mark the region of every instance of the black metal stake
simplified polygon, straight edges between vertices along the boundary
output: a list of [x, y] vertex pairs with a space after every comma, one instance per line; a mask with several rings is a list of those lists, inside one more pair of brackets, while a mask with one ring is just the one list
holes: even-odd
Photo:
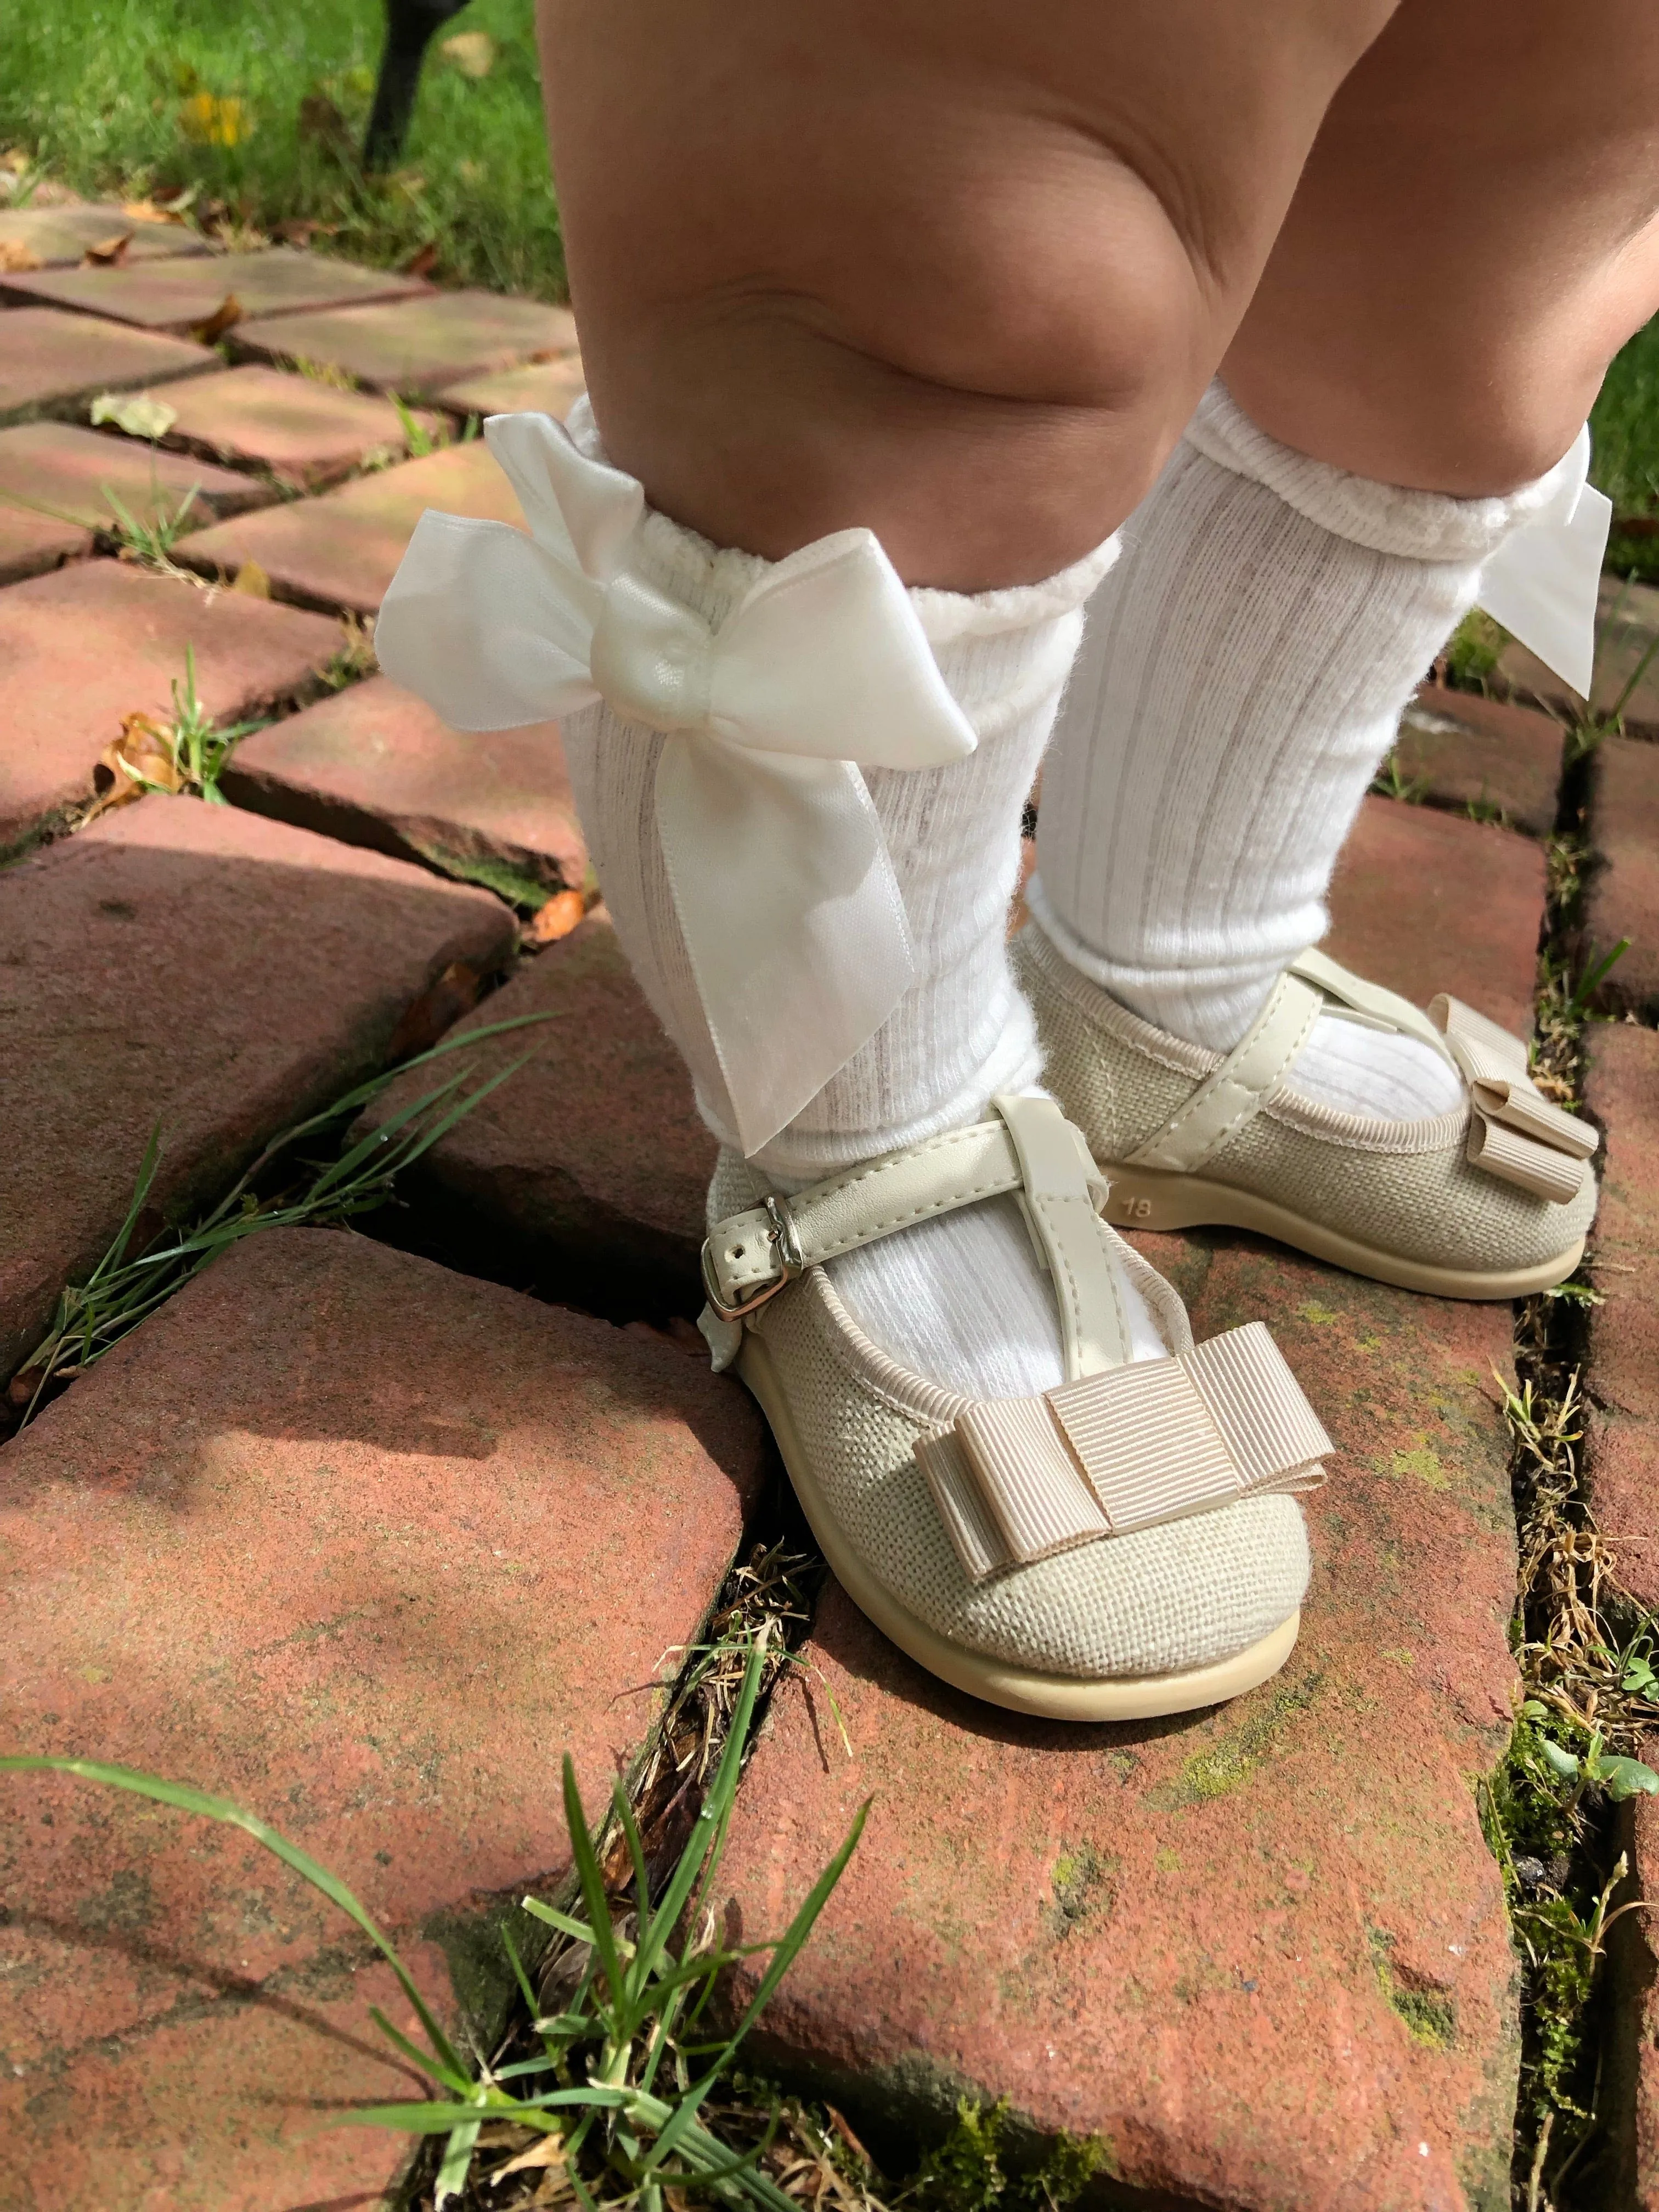
[[363, 168], [369, 173], [383, 173], [397, 161], [408, 133], [426, 50], [437, 30], [465, 7], [467, 0], [386, 0], [386, 38], [363, 149]]

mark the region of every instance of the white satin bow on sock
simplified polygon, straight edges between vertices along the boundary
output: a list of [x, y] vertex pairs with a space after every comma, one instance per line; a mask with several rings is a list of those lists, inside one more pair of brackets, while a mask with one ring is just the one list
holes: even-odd
[[819, 540], [769, 568], [716, 629], [635, 574], [629, 559], [646, 509], [639, 482], [581, 452], [551, 417], [524, 414], [489, 418], [483, 433], [518, 495], [532, 532], [429, 511], [423, 515], [384, 602], [374, 639], [381, 665], [457, 727], [483, 732], [551, 719], [604, 699], [619, 716], [677, 738], [661, 750], [654, 804], [673, 899], [745, 1152], [754, 1153], [790, 1121], [885, 1021], [918, 974], [904, 903], [860, 765], [912, 771], [963, 759], [976, 749], [975, 731], [947, 689], [909, 597], [872, 532], [851, 529]]

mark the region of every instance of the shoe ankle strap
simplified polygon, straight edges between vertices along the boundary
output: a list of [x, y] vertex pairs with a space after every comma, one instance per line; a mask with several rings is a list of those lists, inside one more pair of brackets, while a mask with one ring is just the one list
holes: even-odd
[[998, 1097], [995, 1117], [874, 1158], [792, 1195], [775, 1194], [713, 1225], [702, 1249], [702, 1275], [709, 1305], [722, 1322], [735, 1322], [753, 1313], [809, 1268], [927, 1219], [1000, 1196], [1019, 1194], [1034, 1242], [1054, 1282], [1068, 1377], [1078, 1377], [1121, 1363], [1127, 1355], [1128, 1333], [1110, 1249], [1116, 1242], [1098, 1221], [1107, 1189], [1080, 1133], [1047, 1097]]

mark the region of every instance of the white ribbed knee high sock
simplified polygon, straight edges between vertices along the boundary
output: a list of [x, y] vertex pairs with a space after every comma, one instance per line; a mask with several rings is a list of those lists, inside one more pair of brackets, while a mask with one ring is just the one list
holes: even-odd
[[[1041, 1066], [1032, 1018], [1011, 975], [1005, 949], [1007, 912], [1018, 872], [1020, 816], [1076, 647], [1084, 604], [1114, 556], [1111, 543], [1047, 584], [967, 598], [921, 590], [912, 596], [944, 675], [981, 740], [971, 758], [945, 769], [866, 773], [911, 924], [922, 974], [885, 1024], [754, 1163], [776, 1188], [799, 1188], [843, 1166], [981, 1116], [994, 1093], [1031, 1087]], [[895, 1358], [946, 1385], [988, 1395], [1024, 1395], [1063, 1380], [1055, 1303], [1015, 1201], [1006, 1199], [922, 1224], [831, 1262], [830, 1275], [860, 1327]], [[641, 987], [691, 1068], [702, 1116], [725, 1145], [735, 1148], [734, 1122], [675, 914], [654, 822], [654, 774], [664, 738], [598, 706], [566, 719], [563, 735], [572, 781], [609, 910]], [[717, 550], [658, 514], [646, 518], [639, 573], [708, 620], [718, 624], [763, 565], [750, 556]], [[1164, 1347], [1129, 1285], [1138, 1348], [1155, 1356]], [[779, 1006], [779, 1022], [812, 1019], [811, 1007]]]
[[[1323, 902], [1337, 856], [1413, 686], [1476, 596], [1481, 563], [1550, 499], [1560, 470], [1504, 498], [1462, 500], [1371, 483], [1291, 451], [1259, 428], [1213, 384], [1155, 488], [1124, 529], [1124, 555], [1097, 592], [1044, 773], [1032, 908], [1073, 963], [1144, 1018], [1193, 1042], [1225, 1051], [1243, 1036], [1285, 963], [1322, 936], [1329, 922]], [[1297, 1086], [1347, 1109], [1407, 1118], [1449, 1110], [1462, 1097], [1461, 1082], [1425, 1045], [1324, 1017], [1297, 1062]]]

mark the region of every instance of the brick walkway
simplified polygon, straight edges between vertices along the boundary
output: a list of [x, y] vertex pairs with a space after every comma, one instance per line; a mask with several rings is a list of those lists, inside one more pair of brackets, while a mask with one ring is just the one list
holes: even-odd
[[[0, 1451], [5, 1743], [144, 1765], [242, 1799], [340, 1870], [442, 1986], [479, 2003], [479, 1930], [564, 1868], [556, 1753], [568, 1746], [594, 1798], [647, 1735], [663, 1654], [696, 1632], [770, 1465], [744, 1394], [625, 1322], [692, 1312], [709, 1139], [600, 914], [532, 959], [494, 884], [531, 901], [588, 878], [554, 728], [463, 738], [382, 676], [352, 682], [350, 618], [371, 617], [424, 506], [521, 520], [469, 416], [529, 404], [563, 413], [582, 386], [568, 314], [289, 252], [218, 258], [143, 228], [121, 268], [76, 265], [123, 223], [118, 210], [0, 219], [42, 266], [0, 273], [0, 609], [1, 1384], [118, 1220], [150, 1126], [164, 1122], [163, 1206], [210, 1200], [271, 1133], [358, 1082], [447, 970], [507, 976], [471, 1025], [528, 1011], [554, 1020], [470, 1054], [481, 1074], [529, 1049], [533, 1063], [445, 1139], [407, 1182], [397, 1243], [288, 1231], [239, 1247]], [[1007, 2099], [1036, 2131], [1097, 2135], [1133, 2203], [1441, 2212], [1505, 2203], [1519, 2032], [1516, 1965], [1472, 1790], [1508, 1731], [1516, 1539], [1495, 1373], [1509, 1372], [1509, 1310], [1440, 1305], [1354, 1281], [1243, 1237], [1150, 1239], [1205, 1332], [1269, 1319], [1343, 1454], [1311, 1511], [1316, 1579], [1287, 1673], [1224, 1711], [1141, 1729], [1052, 1730], [970, 1705], [908, 1667], [830, 1589], [806, 1654], [821, 1674], [786, 1682], [741, 1795], [727, 1870], [732, 1932], [774, 1929], [872, 1791], [867, 1840], [766, 2023], [767, 2055], [885, 2132], [937, 2124], [962, 2094]], [[408, 2094], [356, 2033], [384, 1977], [253, 1850], [79, 1789], [11, 1784], [0, 1836], [0, 2079], [9, 2206], [75, 2212], [380, 2202], [401, 2162], [387, 2138], [316, 2128], [309, 2097]], [[1419, 1000], [1443, 988], [1526, 1027], [1564, 767], [1559, 726], [1533, 709], [1425, 688], [1401, 728], [1399, 775], [1427, 805], [1369, 800], [1334, 890], [1335, 952]], [[1639, 1594], [1659, 1606], [1659, 762], [1645, 687], [1593, 766], [1586, 937], [1632, 939], [1592, 1039], [1589, 1100], [1610, 1146], [1590, 1368], [1595, 1500]], [[71, 834], [124, 715], [166, 713], [189, 645], [212, 714], [272, 718], [234, 757], [222, 809], [152, 796]], [[1659, 1970], [1630, 1919], [1619, 1983], [1631, 2202], [1659, 2208]], [[116, 560], [108, 495], [166, 511], [201, 485], [173, 562], [222, 590]], [[88, 419], [105, 392], [143, 392], [173, 410], [158, 453]], [[1636, 665], [1659, 608], [1624, 599], [1607, 679]], [[1659, 1894], [1659, 1824], [1645, 1803], [1632, 1843]], [[240, 311], [213, 349], [195, 336], [231, 292]], [[1549, 685], [1512, 653], [1515, 688]]]

